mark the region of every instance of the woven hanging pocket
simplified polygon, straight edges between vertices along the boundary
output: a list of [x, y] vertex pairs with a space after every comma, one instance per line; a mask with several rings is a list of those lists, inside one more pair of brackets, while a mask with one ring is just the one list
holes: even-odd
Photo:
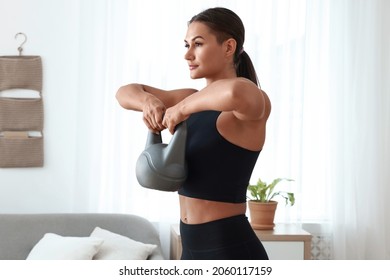
[[37, 99], [22, 99], [4, 98], [0, 98], [0, 131], [15, 130], [19, 131], [24, 130], [43, 131], [43, 120], [44, 116], [43, 105], [43, 101], [41, 98]]
[[0, 91], [10, 89], [28, 89], [35, 90], [41, 92], [42, 90], [42, 62], [40, 56], [0, 56]]
[[28, 137], [22, 138], [4, 137], [0, 137], [0, 168], [33, 167], [42, 167], [44, 162], [43, 143], [43, 137]]

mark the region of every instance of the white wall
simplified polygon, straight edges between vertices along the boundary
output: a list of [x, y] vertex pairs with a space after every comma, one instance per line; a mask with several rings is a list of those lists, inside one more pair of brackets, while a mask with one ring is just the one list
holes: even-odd
[[28, 39], [25, 45], [23, 55], [41, 55], [43, 64], [43, 91], [45, 119], [44, 126], [44, 141], [45, 163], [43, 168], [22, 168], [0, 169], [0, 213], [72, 212], [72, 204], [74, 196], [75, 176], [75, 155], [77, 148], [75, 140], [75, 135], [77, 131], [77, 123], [76, 116], [79, 92], [78, 87], [78, 76], [79, 13], [77, 0], [58, 0], [54, 1], [46, 0], [0, 0], [0, 55], [17, 55], [18, 40], [13, 37], [19, 32], [25, 33]]

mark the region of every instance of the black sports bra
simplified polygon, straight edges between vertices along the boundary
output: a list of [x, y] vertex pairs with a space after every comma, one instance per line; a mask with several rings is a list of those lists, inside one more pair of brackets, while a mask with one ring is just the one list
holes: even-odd
[[254, 167], [258, 158], [260, 151], [251, 151], [236, 145], [226, 140], [218, 131], [216, 125], [217, 119], [221, 112], [213, 111], [204, 111], [198, 113], [192, 114], [187, 121], [187, 130], [186, 159], [188, 166], [188, 176], [185, 182], [178, 192], [181, 195], [189, 197], [222, 202], [241, 203], [246, 201], [246, 197], [247, 187]]

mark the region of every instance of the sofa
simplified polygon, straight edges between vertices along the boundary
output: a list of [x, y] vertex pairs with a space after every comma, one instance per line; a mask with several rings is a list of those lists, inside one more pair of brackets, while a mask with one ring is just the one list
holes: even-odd
[[[37, 250], [38, 243], [43, 246], [42, 242], [44, 237], [58, 238], [65, 237], [76, 237], [73, 239], [91, 239], [91, 233], [96, 231], [97, 228], [108, 234], [114, 235], [117, 240], [126, 240], [140, 244], [153, 244], [153, 250], [147, 255], [147, 259], [154, 260], [164, 259], [158, 232], [151, 222], [139, 216], [128, 214], [79, 213], [54, 213], [52, 214], [0, 214], [0, 260], [24, 260], [31, 256], [32, 249]], [[117, 242], [120, 247], [121, 242]], [[104, 244], [104, 240], [100, 243]]]

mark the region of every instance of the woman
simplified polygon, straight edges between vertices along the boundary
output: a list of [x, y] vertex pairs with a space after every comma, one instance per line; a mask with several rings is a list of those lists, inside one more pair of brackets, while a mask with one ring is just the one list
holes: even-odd
[[267, 253], [252, 229], [246, 216], [246, 189], [259, 154], [264, 144], [265, 138], [266, 122], [270, 114], [271, 104], [266, 94], [259, 88], [256, 73], [249, 57], [243, 49], [245, 31], [242, 21], [234, 12], [224, 8], [213, 8], [201, 12], [190, 20], [185, 40], [186, 51], [185, 56], [192, 79], [205, 78], [207, 85], [202, 90], [182, 89], [167, 91], [140, 84], [132, 84], [121, 87], [117, 94], [118, 103], [126, 109], [142, 111], [145, 124], [151, 130], [157, 133], [166, 128], [173, 134], [176, 125], [187, 119], [187, 131], [186, 159], [188, 166], [188, 178], [179, 191], [180, 213], [181, 220], [180, 227], [183, 248], [182, 259], [268, 259]]

